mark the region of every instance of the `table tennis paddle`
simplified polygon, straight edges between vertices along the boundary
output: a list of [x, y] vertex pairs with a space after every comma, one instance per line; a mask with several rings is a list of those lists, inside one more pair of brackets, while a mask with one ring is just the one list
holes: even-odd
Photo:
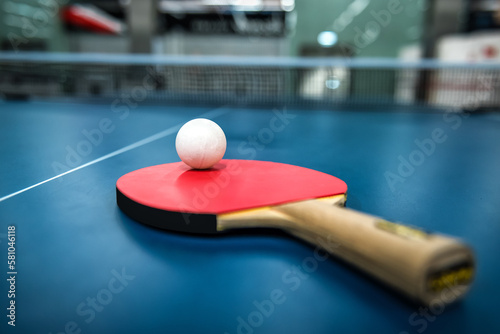
[[278, 228], [307, 241], [351, 263], [416, 301], [428, 305], [435, 301], [449, 303], [462, 297], [468, 289], [474, 274], [474, 259], [471, 249], [456, 239], [438, 234], [430, 234], [418, 229], [394, 223], [349, 209], [343, 208], [347, 186], [342, 180], [322, 172], [286, 164], [261, 161], [233, 160], [223, 160], [209, 170], [193, 170], [182, 162], [159, 165], [140, 169], [122, 176], [116, 183], [117, 203], [121, 210], [134, 220], [162, 229], [193, 233], [216, 233], [234, 229], [254, 227]]

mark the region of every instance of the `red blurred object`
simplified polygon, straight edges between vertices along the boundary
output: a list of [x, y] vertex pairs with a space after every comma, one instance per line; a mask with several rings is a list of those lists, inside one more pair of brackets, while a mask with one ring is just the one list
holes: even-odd
[[125, 25], [117, 19], [104, 12], [96, 7], [89, 5], [74, 4], [66, 7], [62, 11], [63, 20], [70, 25], [94, 32], [108, 34], [121, 34], [125, 29]]
[[487, 58], [496, 58], [498, 55], [498, 49], [491, 45], [489, 45], [483, 49], [483, 53], [486, 59]]

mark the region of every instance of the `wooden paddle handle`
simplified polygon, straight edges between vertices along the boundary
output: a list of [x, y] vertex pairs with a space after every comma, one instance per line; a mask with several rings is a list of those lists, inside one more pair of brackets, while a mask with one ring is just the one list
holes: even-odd
[[294, 235], [320, 247], [367, 272], [418, 302], [428, 305], [435, 303], [445, 304], [453, 302], [465, 294], [474, 276], [474, 258], [471, 249], [456, 239], [436, 234], [429, 234], [417, 229], [383, 220], [383, 219], [336, 206], [331, 206], [316, 200], [310, 200], [277, 206], [272, 209], [289, 217], [290, 223], [278, 225]]

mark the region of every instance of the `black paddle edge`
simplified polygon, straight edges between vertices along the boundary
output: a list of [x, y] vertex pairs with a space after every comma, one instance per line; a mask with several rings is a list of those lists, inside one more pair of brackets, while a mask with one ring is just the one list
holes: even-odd
[[150, 207], [139, 203], [127, 197], [116, 187], [116, 198], [118, 207], [128, 216], [134, 220], [153, 227], [165, 230], [187, 233], [204, 234], [213, 234], [218, 233], [216, 215], [212, 214], [197, 214], [177, 212], [168, 211]]

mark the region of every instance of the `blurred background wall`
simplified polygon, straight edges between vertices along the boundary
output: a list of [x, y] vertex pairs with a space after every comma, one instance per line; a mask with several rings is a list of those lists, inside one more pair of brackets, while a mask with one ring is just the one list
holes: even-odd
[[403, 57], [407, 58], [439, 56], [437, 51], [443, 37], [488, 31], [498, 43], [499, 38], [496, 32], [498, 28], [500, 3], [496, 1], [450, 0], [238, 0], [46, 0], [1, 0], [0, 5], [0, 45], [2, 50], [20, 50], [125, 53], [131, 52], [164, 54], [286, 56], [343, 56], [366, 57]]

